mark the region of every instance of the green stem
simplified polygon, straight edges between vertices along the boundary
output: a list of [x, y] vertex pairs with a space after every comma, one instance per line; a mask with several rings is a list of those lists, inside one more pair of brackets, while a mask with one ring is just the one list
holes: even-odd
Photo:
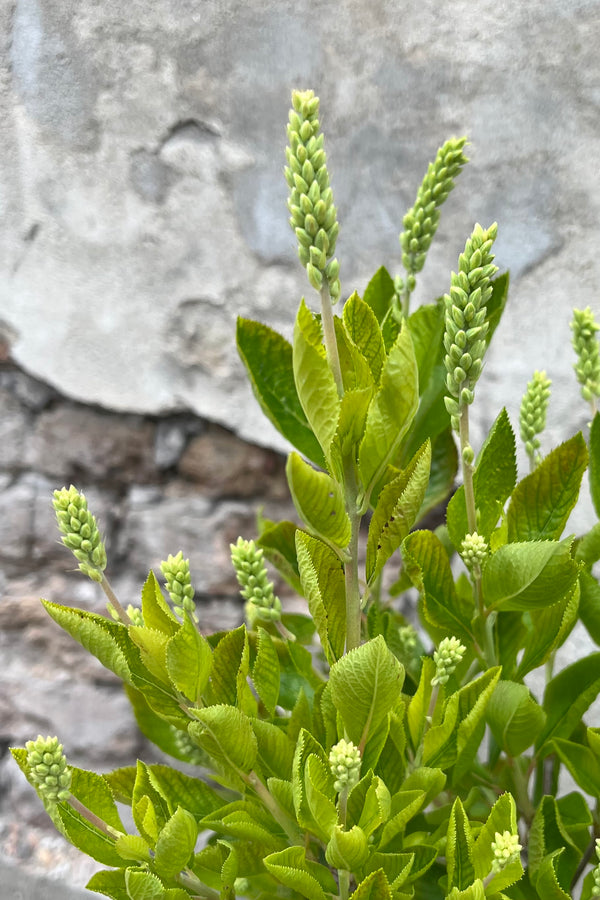
[[291, 844], [303, 846], [303, 841], [295, 824], [274, 798], [255, 772], [251, 771], [247, 776], [240, 773], [247, 784], [253, 788], [257, 795], [274, 818], [285, 832]]
[[117, 613], [121, 622], [127, 626], [131, 624], [131, 619], [120, 603], [107, 579], [103, 572], [102, 577], [101, 586], [108, 600]]
[[360, 524], [360, 514], [357, 508], [357, 487], [354, 466], [351, 459], [347, 459], [344, 471], [345, 476], [346, 508], [351, 522], [351, 537], [348, 549], [350, 559], [345, 565], [346, 621], [346, 653], [360, 645], [361, 635], [361, 604], [358, 568], [358, 555]]
[[464, 404], [460, 416], [460, 436], [461, 458], [467, 517], [469, 533], [473, 533], [477, 531], [477, 521], [473, 481], [473, 473], [474, 469], [472, 463], [464, 461], [465, 451], [471, 450], [469, 439], [469, 408], [467, 404]]
[[342, 869], [338, 869], [339, 893], [340, 900], [347, 900], [349, 895], [350, 875], [350, 871]]
[[221, 893], [209, 887], [202, 882], [200, 880], [190, 868], [187, 868], [177, 875], [177, 881], [184, 887], [194, 891], [194, 898], [199, 898], [199, 900], [219, 900]]
[[84, 818], [102, 832], [114, 840], [121, 834], [106, 824], [107, 823], [90, 810], [75, 797], [72, 794], [68, 801], [69, 805], [75, 810]]
[[323, 286], [320, 292], [321, 300], [321, 312], [324, 342], [330, 367], [332, 371], [339, 396], [342, 397], [344, 393], [343, 382], [335, 329], [333, 311], [328, 283], [324, 280]]
[[408, 318], [409, 314], [410, 302], [410, 291], [409, 291], [405, 280], [403, 288], [401, 294], [401, 304], [402, 312], [405, 318]]
[[522, 771], [519, 763], [519, 759], [511, 759], [511, 768], [515, 789], [515, 799], [520, 813], [528, 824], [530, 824], [535, 814], [535, 809], [529, 797], [528, 788], [529, 774]]

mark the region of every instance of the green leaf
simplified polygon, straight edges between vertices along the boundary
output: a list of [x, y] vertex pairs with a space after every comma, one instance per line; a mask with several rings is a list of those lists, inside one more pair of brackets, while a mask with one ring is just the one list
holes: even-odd
[[396, 835], [405, 830], [407, 824], [422, 807], [425, 801], [425, 793], [421, 790], [402, 790], [395, 793], [391, 799], [391, 806], [388, 820], [384, 825], [379, 844], [380, 849], [390, 842]]
[[212, 788], [199, 778], [187, 775], [167, 765], [156, 764], [147, 767], [147, 771], [149, 782], [159, 794], [167, 798], [169, 808], [169, 812], [174, 812], [179, 805], [193, 814], [196, 819], [201, 819], [223, 806], [223, 798]]
[[314, 817], [306, 793], [306, 767], [310, 756], [314, 755], [320, 760], [324, 768], [328, 769], [328, 760], [322, 747], [306, 728], [302, 728], [299, 733], [294, 755], [292, 771], [292, 786], [294, 806], [298, 823], [301, 827], [311, 831], [326, 843], [329, 838], [329, 834], [324, 828], [322, 823]]
[[130, 900], [125, 884], [125, 869], [117, 870], [103, 870], [95, 873], [86, 885], [87, 890], [96, 892], [112, 898], [112, 900]]
[[138, 759], [135, 783], [133, 789], [131, 809], [134, 821], [137, 828], [142, 837], [154, 848], [160, 831], [170, 817], [170, 812], [167, 800], [165, 796], [150, 779], [148, 767]]
[[157, 876], [141, 869], [128, 868], [125, 872], [125, 883], [128, 897], [131, 900], [163, 900], [165, 892], [164, 886]]
[[435, 675], [436, 667], [432, 657], [427, 656], [423, 658], [419, 683], [416, 691], [409, 701], [407, 712], [407, 719], [412, 746], [415, 753], [421, 742], [428, 712], [433, 688], [430, 682]]
[[590, 430], [589, 453], [589, 471], [590, 493], [596, 514], [600, 519], [600, 415], [597, 411], [592, 421]]
[[351, 896], [349, 900], [392, 900], [392, 893], [387, 879], [383, 869], [378, 869], [367, 876], [358, 886]]
[[534, 743], [546, 720], [546, 714], [533, 697], [526, 685], [503, 680], [498, 683], [493, 694], [488, 703], [486, 718], [496, 741], [508, 756], [513, 757], [518, 756]]
[[403, 327], [390, 351], [382, 370], [379, 388], [369, 406], [364, 437], [359, 448], [359, 473], [365, 492], [369, 492], [384, 472], [387, 465], [392, 462], [415, 414], [418, 404], [418, 371], [411, 339], [408, 327]]
[[258, 631], [258, 649], [252, 672], [252, 679], [258, 695], [270, 715], [274, 716], [279, 695], [280, 681], [280, 672], [279, 659], [272, 639], [266, 630], [259, 626]]
[[126, 684], [126, 693], [133, 710], [137, 724], [143, 735], [165, 753], [178, 759], [189, 762], [189, 757], [182, 753], [176, 737], [176, 732], [184, 729], [187, 734], [187, 721], [181, 723], [182, 727], [178, 729], [156, 713], [148, 703], [143, 692]]
[[570, 633], [577, 619], [580, 592], [578, 580], [562, 600], [545, 609], [532, 609], [528, 615], [528, 630], [523, 642], [525, 650], [517, 671], [517, 677], [521, 678], [530, 671], [544, 663], [556, 649], [562, 645]]
[[366, 287], [364, 294], [364, 302], [370, 306], [374, 313], [379, 323], [383, 321], [390, 308], [391, 303], [395, 294], [395, 288], [393, 280], [385, 267], [381, 266], [375, 273]]
[[374, 734], [395, 704], [401, 691], [404, 675], [404, 669], [387, 647], [382, 636], [378, 637], [349, 652], [333, 665], [330, 672], [330, 684], [333, 701], [342, 718], [349, 737], [355, 744], [364, 747], [370, 734]]
[[122, 860], [115, 848], [114, 839], [91, 823], [69, 804], [61, 802], [57, 806], [57, 813], [61, 821], [63, 832], [71, 843], [85, 854], [104, 865], [112, 867], [118, 867], [122, 866]]
[[285, 438], [303, 454], [320, 466], [324, 466], [325, 462], [322, 450], [308, 422], [299, 398], [294, 378], [291, 346], [280, 334], [263, 324], [238, 317], [237, 328], [237, 345], [240, 356], [247, 370], [253, 391], [264, 413]]
[[594, 576], [586, 571], [582, 571], [579, 576], [580, 594], [579, 613], [581, 620], [593, 641], [600, 646], [600, 585]]
[[[488, 541], [502, 513], [505, 502], [513, 490], [516, 483], [517, 473], [515, 439], [506, 409], [502, 409], [491, 429], [477, 458], [473, 481], [475, 500], [478, 516], [477, 532]], [[448, 530], [455, 549], [460, 550], [462, 541], [469, 530], [468, 526], [464, 492], [464, 487], [460, 486], [448, 504], [447, 515]]]
[[207, 691], [207, 702], [214, 704], [222, 703], [236, 706], [237, 698], [237, 676], [243, 662], [244, 652], [247, 646], [247, 638], [245, 626], [241, 625], [236, 629], [225, 634], [213, 650], [212, 665], [209, 687]]
[[194, 850], [198, 834], [198, 828], [194, 816], [184, 808], [179, 806], [161, 830], [155, 847], [154, 864], [158, 873], [168, 879], [174, 878], [181, 870], [185, 868]]
[[337, 823], [337, 810], [334, 800], [335, 795], [333, 787], [333, 781], [330, 770], [316, 754], [310, 754], [307, 758], [304, 773], [304, 785], [306, 801], [312, 817], [314, 821], [319, 823], [320, 829], [329, 839]]
[[302, 847], [293, 846], [281, 851], [271, 854], [264, 859], [264, 865], [273, 876], [284, 885], [309, 900], [327, 900], [325, 892], [337, 894], [337, 886], [328, 868], [305, 858], [305, 853]]
[[569, 738], [578, 724], [583, 714], [595, 699], [600, 691], [600, 652], [590, 655], [571, 664], [556, 675], [547, 685], [544, 696], [543, 706], [547, 714], [546, 724], [536, 743], [536, 749], [543, 748], [553, 738]]
[[455, 441], [450, 426], [437, 435], [433, 440], [430, 475], [422, 505], [417, 517], [417, 522], [421, 521], [428, 512], [447, 499], [454, 485], [458, 466], [458, 454]]
[[345, 509], [344, 499], [340, 486], [326, 473], [316, 471], [297, 454], [292, 452], [289, 456], [286, 466], [286, 474], [293, 501], [299, 514], [310, 530], [340, 548], [346, 548], [351, 538], [351, 528], [350, 521]]
[[196, 720], [189, 725], [189, 733], [193, 738], [209, 755], [214, 761], [222, 765], [228, 775], [231, 769], [236, 773], [249, 773], [256, 761], [258, 746], [250, 719], [241, 711], [233, 707], [222, 704], [192, 711]]
[[408, 324], [413, 342], [418, 369], [419, 379], [419, 394], [423, 394], [430, 381], [435, 364], [444, 356], [442, 339], [444, 330], [444, 309], [442, 304], [435, 303], [419, 306], [408, 318]]
[[339, 398], [333, 375], [327, 360], [324, 346], [321, 341], [320, 327], [302, 300], [297, 316], [294, 333], [293, 356], [294, 377], [300, 402], [310, 426], [326, 457], [329, 455], [329, 450], [336, 431], [339, 414]]
[[589, 747], [563, 739], [556, 738], [552, 743], [554, 749], [562, 763], [566, 766], [577, 784], [589, 795], [596, 798], [600, 798], [600, 768], [597, 756], [592, 751]]
[[539, 897], [545, 900], [572, 900], [571, 894], [562, 888], [560, 883], [558, 874], [561, 858], [564, 852], [562, 848], [554, 851], [543, 859], [537, 873], [536, 884], [536, 888]]
[[50, 616], [68, 633], [93, 655], [99, 659], [103, 666], [113, 672], [126, 683], [131, 683], [131, 674], [124, 654], [115, 636], [120, 633], [126, 636], [127, 632], [126, 626], [109, 620], [102, 616], [87, 611], [69, 607], [42, 600], [42, 604]]
[[71, 772], [71, 792], [76, 799], [107, 824], [118, 831], [124, 832], [125, 828], [119, 816], [113, 793], [108, 783], [102, 776], [90, 771], [70, 766]]
[[588, 463], [588, 452], [584, 438], [579, 431], [575, 436], [552, 451], [533, 472], [520, 482], [513, 493], [507, 515], [509, 542], [544, 540], [560, 538], [579, 494], [581, 480]]
[[600, 523], [595, 523], [588, 533], [577, 539], [575, 546], [576, 549], [575, 558], [579, 561], [583, 562], [586, 568], [590, 569], [592, 565], [600, 559]]
[[344, 392], [349, 391], [354, 392], [374, 388], [374, 378], [369, 363], [359, 348], [350, 337], [340, 317], [334, 317], [334, 325], [341, 373]]
[[145, 626], [162, 632], [169, 636], [173, 635], [180, 627], [179, 621], [164, 598], [159, 584], [153, 571], [150, 571], [142, 590], [142, 618]]
[[346, 390], [341, 400], [339, 420], [331, 449], [332, 470], [341, 484], [344, 479], [344, 461], [349, 458], [356, 458], [358, 447], [363, 437], [369, 408], [374, 392], [374, 387], [370, 387], [359, 390]]
[[[474, 843], [473, 854], [475, 877], [485, 879], [490, 874], [494, 857], [494, 853], [491, 846], [496, 834], [508, 831], [512, 834], [517, 834], [517, 815], [515, 801], [511, 794], [505, 793], [500, 796], [493, 806], [486, 821], [478, 833]], [[494, 893], [498, 892], [518, 881], [523, 875], [523, 868], [520, 858], [507, 865], [493, 876], [490, 885]]]
[[402, 471], [380, 491], [376, 507], [370, 522], [366, 556], [366, 571], [367, 581], [370, 585], [380, 572], [388, 559], [400, 545], [414, 524], [422, 504], [427, 486], [431, 461], [431, 448], [428, 441], [417, 453], [406, 469]]
[[438, 537], [430, 531], [417, 531], [409, 534], [402, 544], [402, 556], [406, 570], [414, 586], [419, 590], [423, 615], [427, 623], [466, 642], [467, 646], [473, 644], [470, 622], [473, 612], [464, 606], [456, 591], [447, 553]]
[[483, 569], [482, 588], [485, 602], [489, 609], [506, 610], [528, 610], [545, 608], [563, 599], [574, 588], [580, 566], [571, 557], [571, 539], [560, 542], [540, 540], [509, 544], [500, 547], [487, 561]]
[[[559, 807], [555, 798], [551, 796], [544, 796], [536, 811], [530, 829], [528, 847], [528, 858], [530, 878], [541, 897], [550, 896], [559, 896], [553, 892], [557, 886], [567, 891], [582, 855], [582, 852], [573, 841], [563, 822]], [[549, 894], [542, 893], [542, 886], [547, 886]], [[548, 865], [550, 856], [552, 860], [552, 865]]]
[[469, 822], [460, 798], [456, 798], [453, 805], [448, 825], [446, 848], [446, 855], [448, 874], [448, 887], [463, 890], [473, 883], [475, 876], [473, 858], [473, 839]]
[[187, 612], [183, 623], [176, 634], [171, 637], [166, 647], [166, 663], [169, 676], [176, 688], [184, 695], [194, 703], [199, 703], [208, 682], [212, 665], [212, 651], [209, 644], [200, 634]]
[[275, 567], [285, 580], [297, 593], [301, 594], [301, 589], [295, 547], [295, 533], [298, 527], [290, 521], [283, 521], [278, 523], [271, 523], [261, 531], [260, 536], [256, 542], [257, 547], [263, 549], [266, 559]]
[[379, 382], [380, 375], [386, 358], [386, 354], [377, 317], [369, 304], [360, 298], [355, 291], [346, 302], [343, 309], [343, 321], [347, 334], [362, 354], [368, 363], [375, 383]]
[[258, 751], [258, 758], [261, 770], [270, 777], [274, 777], [286, 781], [292, 777], [292, 767], [294, 752], [294, 746], [284, 731], [275, 725], [260, 719], [254, 718], [252, 722], [253, 729], [257, 739]]
[[453, 775], [453, 784], [460, 784], [463, 778], [472, 770], [472, 766], [483, 739], [485, 727], [485, 713], [490, 699], [499, 681], [502, 669], [498, 666], [489, 669], [478, 678], [464, 686], [457, 693], [459, 700], [458, 719], [459, 723], [456, 738], [456, 760]]
[[332, 665], [341, 657], [344, 651], [346, 632], [346, 599], [344, 567], [339, 558], [326, 544], [299, 530], [296, 533], [296, 544], [302, 590], [315, 623], [327, 661]]

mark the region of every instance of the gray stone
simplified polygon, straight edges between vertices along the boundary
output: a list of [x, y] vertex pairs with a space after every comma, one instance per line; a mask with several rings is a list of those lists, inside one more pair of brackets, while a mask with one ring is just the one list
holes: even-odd
[[0, 468], [15, 471], [22, 469], [29, 422], [29, 417], [12, 392], [0, 387], [0, 408], [2, 412], [0, 416]]

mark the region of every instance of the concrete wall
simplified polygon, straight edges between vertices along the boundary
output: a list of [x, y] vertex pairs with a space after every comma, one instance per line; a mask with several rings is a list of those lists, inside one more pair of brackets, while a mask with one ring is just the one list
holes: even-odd
[[[600, 154], [600, 3], [596, 0], [533, 0], [527, 3], [451, 0], [340, 0], [336, 4], [306, 0], [162, 0], [94, 3], [89, 0], [0, 0], [0, 271], [0, 486], [1, 741], [21, 741], [58, 721], [66, 745], [81, 765], [122, 764], [148, 749], [141, 746], [127, 706], [115, 684], [60, 638], [39, 610], [37, 595], [93, 607], [100, 602], [91, 585], [62, 573], [71, 564], [56, 543], [48, 501], [51, 489], [73, 480], [89, 492], [109, 534], [115, 577], [128, 603], [147, 568], [180, 547], [192, 558], [207, 625], [237, 622], [241, 610], [227, 562], [227, 542], [251, 527], [254, 508], [264, 499], [274, 516], [285, 508], [280, 437], [263, 420], [245, 382], [233, 343], [236, 314], [259, 318], [289, 333], [300, 296], [310, 294], [287, 222], [284, 162], [285, 128], [291, 87], [313, 87], [320, 97], [332, 181], [341, 225], [338, 249], [344, 294], [363, 287], [380, 264], [399, 272], [398, 231], [428, 162], [446, 137], [466, 133], [472, 158], [449, 202], [414, 300], [423, 303], [442, 293], [473, 223], [498, 221], [497, 263], [512, 276], [511, 300], [482, 377], [474, 410], [474, 445], [505, 403], [513, 419], [532, 369], [546, 367], [554, 385], [545, 450], [587, 422], [588, 408], [576, 398], [568, 324], [572, 306], [600, 308], [600, 190], [597, 173]], [[86, 869], [46, 831], [45, 819], [10, 765], [0, 764], [0, 845], [11, 860], [83, 885]], [[98, 703], [108, 716], [81, 721], [80, 711]], [[271, 449], [248, 448], [240, 438]]]

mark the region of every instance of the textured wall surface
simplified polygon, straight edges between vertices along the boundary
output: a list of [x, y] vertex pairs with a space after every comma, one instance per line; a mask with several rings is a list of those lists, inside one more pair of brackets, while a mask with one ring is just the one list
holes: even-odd
[[[228, 564], [227, 544], [241, 531], [252, 534], [254, 509], [262, 501], [274, 517], [286, 510], [281, 440], [262, 418], [246, 384], [233, 342], [236, 314], [262, 319], [289, 334], [299, 299], [311, 291], [297, 261], [285, 205], [284, 159], [285, 127], [291, 87], [312, 87], [321, 96], [321, 115], [341, 228], [338, 249], [344, 295], [363, 287], [382, 263], [395, 275], [401, 266], [397, 232], [430, 159], [447, 136], [468, 134], [471, 161], [442, 212], [442, 223], [414, 297], [417, 304], [442, 294], [473, 223], [498, 221], [497, 263], [511, 272], [511, 300], [493, 344], [473, 410], [474, 446], [504, 403], [515, 423], [520, 397], [534, 368], [546, 368], [554, 383], [545, 450], [587, 422], [588, 410], [576, 397], [568, 328], [571, 307], [591, 305], [600, 315], [600, 188], [596, 165], [600, 155], [600, 3], [596, 0], [480, 0], [340, 0], [335, 4], [312, 0], [133, 0], [125, 5], [112, 0], [0, 0], [0, 586], [0, 751], [40, 731], [59, 730], [75, 763], [92, 767], [125, 764], [148, 750], [140, 741], [127, 704], [114, 681], [58, 632], [41, 611], [38, 596], [100, 609], [103, 601], [86, 580], [64, 573], [71, 563], [57, 542], [48, 500], [52, 488], [74, 480], [85, 489], [108, 534], [113, 578], [125, 602], [133, 599], [149, 567], [180, 547], [191, 560], [206, 627], [236, 624], [242, 611]], [[27, 882], [25, 872], [45, 871], [81, 886], [90, 870], [51, 831], [34, 797], [4, 756], [0, 763], [0, 853], [23, 866], [19, 889], [26, 897], [48, 896], [49, 886]], [[15, 897], [14, 879], [1, 877], [0, 897]], [[80, 713], [101, 708], [101, 718]]]

